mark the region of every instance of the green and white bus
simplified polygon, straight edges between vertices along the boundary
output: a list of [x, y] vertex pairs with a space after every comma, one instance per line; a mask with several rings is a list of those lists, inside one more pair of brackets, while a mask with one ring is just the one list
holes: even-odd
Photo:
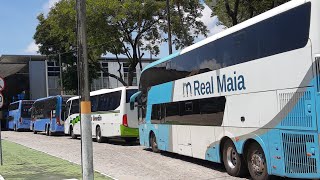
[[[96, 139], [98, 143], [105, 142], [109, 138], [121, 138], [129, 142], [135, 141], [138, 137], [138, 126], [137, 111], [136, 109], [130, 110], [130, 99], [131, 95], [137, 92], [137, 87], [121, 87], [113, 89], [103, 89], [91, 92], [90, 95], [92, 116], [91, 114], [92, 126], [92, 137]], [[64, 127], [65, 134], [69, 135], [73, 138], [77, 138], [81, 134], [80, 127], [79, 100], [79, 96], [68, 99], [67, 103], [68, 111], [67, 109], [68, 117], [65, 122]]]

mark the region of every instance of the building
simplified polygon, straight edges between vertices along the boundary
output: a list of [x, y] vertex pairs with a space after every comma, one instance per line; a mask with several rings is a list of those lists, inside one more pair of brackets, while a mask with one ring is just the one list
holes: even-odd
[[[60, 79], [60, 67], [58, 62], [54, 61], [49, 61], [46, 56], [38, 55], [2, 55], [0, 58], [0, 77], [4, 78], [6, 82], [6, 88], [2, 93], [4, 96], [4, 107], [0, 111], [8, 108], [8, 104], [19, 99], [36, 99], [48, 96], [61, 94]], [[119, 58], [119, 62], [116, 58], [102, 57], [99, 60], [101, 68], [110, 73], [119, 76], [119, 67], [122, 67], [120, 71], [123, 78], [127, 83], [128, 73], [128, 64], [126, 58]], [[91, 91], [106, 88], [115, 88], [123, 85], [119, 81], [114, 78], [108, 77], [107, 74], [101, 71], [99, 73], [99, 78], [95, 79], [91, 85]], [[138, 85], [141, 72], [138, 64], [132, 85]], [[149, 59], [142, 59], [141, 63], [143, 68], [155, 60]]]

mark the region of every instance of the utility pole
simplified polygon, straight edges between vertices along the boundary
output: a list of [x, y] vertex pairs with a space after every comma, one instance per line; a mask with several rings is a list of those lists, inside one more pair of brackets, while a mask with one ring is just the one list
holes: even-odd
[[169, 54], [172, 54], [172, 41], [171, 37], [172, 39], [171, 34], [171, 25], [170, 10], [170, 5], [169, 0], [166, 0], [167, 15], [168, 27], [168, 42], [169, 50]]
[[59, 60], [60, 74], [60, 81], [61, 95], [65, 94], [64, 93], [63, 83], [62, 66], [61, 55], [59, 52]]
[[78, 26], [78, 32], [77, 36], [78, 46], [78, 56], [80, 64], [80, 69], [81, 75], [80, 79], [81, 99], [80, 109], [81, 117], [81, 147], [82, 159], [81, 157], [82, 163], [82, 180], [94, 180], [93, 163], [93, 157], [92, 138], [91, 115], [91, 106], [89, 89], [88, 70], [88, 58], [87, 49], [86, 26], [86, 0], [77, 0]]

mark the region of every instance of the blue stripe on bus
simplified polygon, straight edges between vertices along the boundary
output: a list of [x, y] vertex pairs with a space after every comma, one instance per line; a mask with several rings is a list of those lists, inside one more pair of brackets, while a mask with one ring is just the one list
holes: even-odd
[[174, 82], [169, 82], [160, 85], [154, 86], [149, 90], [148, 95], [148, 104], [158, 104], [162, 103], [171, 102], [172, 100], [173, 90]]

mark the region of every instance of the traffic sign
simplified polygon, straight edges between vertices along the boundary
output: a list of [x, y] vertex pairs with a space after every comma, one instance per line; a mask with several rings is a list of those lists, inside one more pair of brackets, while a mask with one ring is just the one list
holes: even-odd
[[4, 103], [4, 99], [2, 94], [0, 92], [0, 107], [1, 109]]
[[5, 82], [3, 78], [1, 76], [0, 79], [0, 92], [4, 90], [5, 86]]

